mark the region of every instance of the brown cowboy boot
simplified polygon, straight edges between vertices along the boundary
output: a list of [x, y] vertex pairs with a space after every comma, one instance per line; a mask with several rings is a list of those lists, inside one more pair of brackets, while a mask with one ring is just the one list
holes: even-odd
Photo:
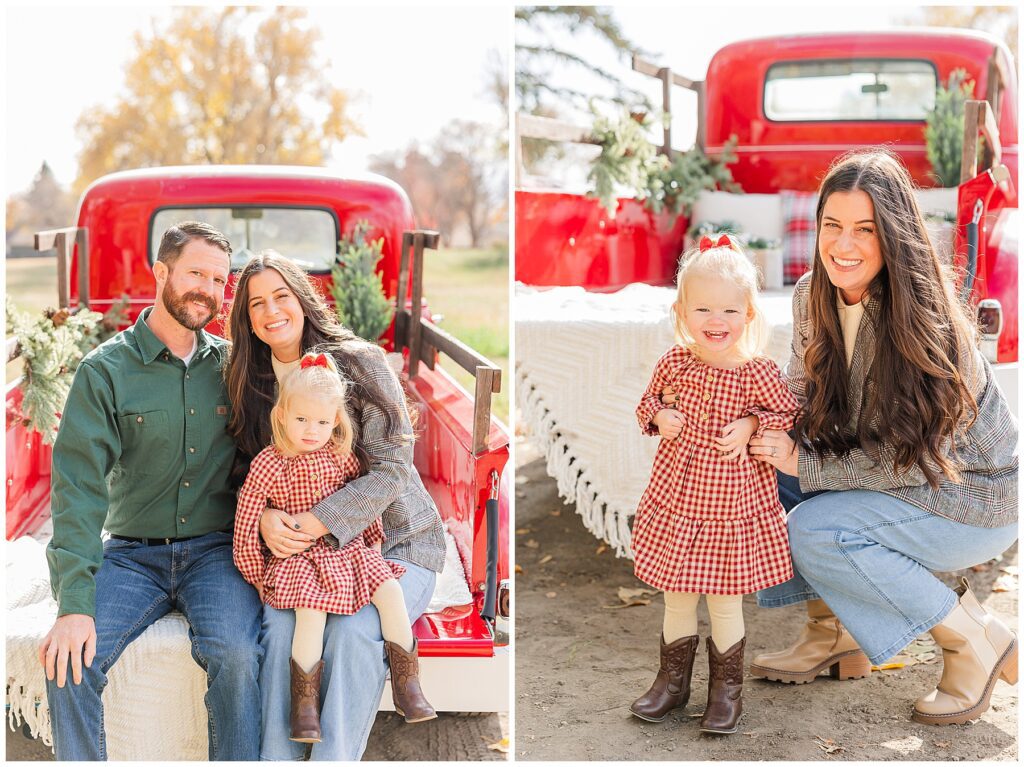
[[290, 662], [291, 674], [290, 740], [305, 743], [319, 743], [321, 739], [321, 730], [319, 713], [321, 677], [325, 661], [321, 660], [306, 674], [292, 658]]
[[701, 719], [700, 728], [702, 732], [729, 734], [736, 732], [742, 708], [743, 662], [745, 643], [745, 637], [723, 653], [719, 653], [712, 640], [709, 636], [707, 642], [709, 665], [708, 697], [706, 709]]
[[785, 650], [756, 655], [750, 667], [751, 676], [782, 682], [801, 684], [812, 682], [827, 667], [832, 677], [841, 680], [863, 678], [870, 675], [871, 663], [853, 638], [822, 599], [807, 600], [808, 620], [795, 644]]
[[666, 645], [662, 634], [660, 641], [660, 668], [652, 685], [648, 691], [631, 705], [630, 710], [636, 717], [652, 722], [662, 722], [673, 708], [686, 706], [690, 695], [690, 683], [694, 659], [699, 643], [699, 636], [694, 635], [680, 638]]
[[436, 713], [425, 697], [420, 687], [418, 659], [418, 641], [414, 639], [413, 649], [409, 653], [396, 643], [385, 641], [385, 646], [391, 670], [392, 696], [396, 712], [404, 717], [406, 722], [411, 723], [426, 721], [437, 717]]
[[920, 723], [934, 725], [962, 724], [979, 717], [989, 708], [989, 700], [996, 681], [1000, 678], [1012, 685], [1017, 682], [1017, 641], [1012, 631], [999, 620], [985, 611], [969, 588], [966, 580], [962, 578], [956, 591], [960, 601], [947, 616], [930, 630], [936, 642], [943, 649], [943, 671], [938, 687], [915, 703], [912, 719]]

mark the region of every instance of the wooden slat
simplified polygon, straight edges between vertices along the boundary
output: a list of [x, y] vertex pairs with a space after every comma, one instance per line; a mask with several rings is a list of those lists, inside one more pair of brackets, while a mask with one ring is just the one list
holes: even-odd
[[89, 269], [88, 246], [88, 234], [86, 228], [74, 227], [67, 227], [59, 229], [45, 230], [34, 234], [34, 247], [36, 251], [57, 250], [57, 262], [58, 301], [60, 308], [68, 308], [70, 301], [70, 268], [73, 249], [77, 243], [79, 250], [79, 301], [86, 306], [89, 306], [88, 283]]
[[979, 109], [981, 102], [970, 100], [964, 103], [964, 138], [962, 147], [960, 185], [977, 175], [977, 142], [979, 119]]
[[960, 184], [978, 175], [977, 138], [980, 131], [991, 154], [990, 168], [1001, 164], [1001, 145], [996, 124], [988, 102], [979, 100], [969, 100], [965, 102], [964, 115], [964, 137], [962, 150]]
[[[436, 351], [444, 354], [469, 373], [475, 373], [480, 367], [497, 368], [493, 363], [456, 338], [432, 323], [425, 321], [420, 324], [423, 343], [428, 344]], [[494, 393], [500, 392], [500, 373], [494, 384], [499, 388], [494, 389]]]
[[[479, 366], [475, 371], [476, 383], [474, 401], [474, 421], [473, 426], [472, 449], [475, 456], [486, 450], [490, 426], [491, 404], [491, 395], [495, 385], [494, 377], [500, 377], [500, 370], [490, 367]], [[500, 390], [500, 382], [497, 389]]]
[[702, 85], [702, 81], [696, 81], [673, 72], [668, 68], [664, 68], [657, 65], [644, 59], [635, 53], [632, 59], [632, 69], [638, 72], [652, 77], [663, 78], [662, 72], [665, 71], [670, 75], [669, 79], [672, 84], [677, 86], [696, 91]]
[[555, 141], [591, 144], [596, 143], [592, 136], [589, 128], [581, 127], [567, 122], [534, 115], [517, 114], [518, 137], [545, 139]]

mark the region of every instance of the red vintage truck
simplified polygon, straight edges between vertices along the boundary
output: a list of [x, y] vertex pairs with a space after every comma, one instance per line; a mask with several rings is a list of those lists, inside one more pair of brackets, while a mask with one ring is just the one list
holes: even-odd
[[[752, 239], [779, 240], [777, 282], [762, 292], [761, 305], [773, 328], [766, 353], [782, 366], [788, 361], [792, 328], [791, 285], [809, 266], [813, 255], [815, 192], [831, 161], [849, 150], [883, 144], [899, 155], [920, 187], [917, 198], [939, 252], [959, 269], [960, 288], [978, 310], [983, 349], [1014, 412], [1018, 401], [1018, 239], [1020, 227], [1017, 192], [1018, 104], [1016, 66], [1006, 47], [993, 37], [972, 31], [940, 29], [808, 34], [754, 39], [727, 45], [713, 56], [704, 80], [694, 80], [634, 56], [633, 69], [662, 81], [663, 111], [670, 115], [673, 87], [697, 92], [696, 147], [710, 156], [722, 156], [726, 143], [734, 139], [737, 160], [728, 167], [743, 192], [702, 191], [688, 216], [648, 210], [640, 199], [619, 197], [612, 212], [586, 190], [567, 191], [526, 170], [523, 138], [590, 144], [599, 143], [588, 128], [529, 115], [517, 114], [515, 234], [516, 400], [520, 424], [537, 443], [566, 503], [573, 503], [585, 526], [620, 556], [631, 557], [631, 520], [645, 486], [646, 472], [619, 469], [651, 465], [656, 444], [625, 426], [634, 422], [633, 404], [658, 357], [675, 341], [668, 318], [676, 267], [690, 229], [706, 224], [715, 232], [725, 221]], [[958, 188], [936, 188], [925, 153], [925, 112], [935, 101], [936, 87], [962, 68], [975, 87], [964, 118], [964, 153]], [[661, 153], [671, 154], [671, 123], [665, 125]], [[986, 139], [979, 159], [977, 148], [979, 133]]]
[[[713, 55], [704, 81], [691, 80], [660, 66], [634, 59], [634, 69], [673, 85], [697, 92], [697, 146], [711, 156], [720, 155], [730, 136], [735, 136], [737, 161], [730, 166], [734, 179], [750, 199], [746, 204], [765, 203], [761, 216], [779, 216], [776, 196], [786, 192], [813, 192], [833, 159], [852, 148], [886, 145], [899, 155], [929, 202], [956, 215], [954, 252], [990, 335], [997, 336], [999, 363], [1017, 362], [1018, 162], [1018, 87], [1015, 61], [1003, 43], [988, 35], [961, 29], [908, 30], [807, 34], [746, 40], [725, 46]], [[516, 188], [515, 280], [529, 286], [580, 286], [593, 291], [613, 291], [631, 283], [670, 284], [688, 227], [702, 215], [697, 210], [690, 219], [667, 212], [653, 214], [634, 199], [623, 198], [612, 216], [594, 199], [584, 195], [535, 188]], [[924, 143], [925, 112], [934, 102], [936, 88], [961, 68], [974, 83], [974, 99], [987, 103], [987, 117], [979, 122], [990, 133], [979, 174], [966, 162], [958, 192], [936, 190]], [[564, 138], [573, 134], [563, 126], [555, 130], [534, 118], [520, 116], [518, 137]], [[967, 131], [972, 145], [979, 123], [976, 110]], [[586, 141], [586, 130], [579, 129], [576, 140]]]
[[[237, 270], [252, 253], [270, 247], [294, 259], [323, 286], [326, 297], [339, 240], [362, 220], [369, 223], [368, 239], [384, 238], [379, 268], [386, 295], [397, 304], [395, 319], [382, 341], [388, 350], [402, 353], [404, 385], [419, 416], [415, 463], [450, 532], [449, 561], [436, 592], [465, 593], [464, 603], [421, 616], [413, 628], [420, 642], [424, 686], [439, 711], [508, 711], [509, 518], [508, 431], [490, 412], [491, 393], [501, 391], [500, 369], [432, 323], [423, 296], [423, 263], [438, 240], [438, 233], [415, 230], [410, 202], [400, 187], [382, 177], [346, 178], [318, 168], [235, 166], [162, 168], [113, 173], [94, 182], [80, 197], [75, 227], [37, 235], [37, 248], [58, 247], [58, 262], [65, 265], [59, 291], [63, 305], [83, 303], [102, 313], [123, 296], [129, 299], [128, 321], [153, 301], [155, 286], [151, 268], [163, 230], [181, 220], [204, 220], [226, 233], [234, 249], [232, 268]], [[27, 536], [45, 537], [49, 512], [50, 448], [11, 414], [21, 402], [20, 380], [7, 386], [6, 498], [8, 542]], [[472, 396], [435, 362], [441, 352], [475, 376], [476, 393]], [[193, 700], [200, 738], [206, 739], [202, 690]], [[185, 671], [193, 668], [186, 641], [177, 660]], [[12, 666], [12, 639], [7, 644], [9, 673]], [[388, 691], [381, 708], [392, 709]], [[194, 748], [205, 759], [205, 742]], [[219, 318], [209, 328], [216, 333], [221, 327]], [[224, 309], [232, 298], [229, 284]], [[13, 698], [8, 678], [8, 706]]]

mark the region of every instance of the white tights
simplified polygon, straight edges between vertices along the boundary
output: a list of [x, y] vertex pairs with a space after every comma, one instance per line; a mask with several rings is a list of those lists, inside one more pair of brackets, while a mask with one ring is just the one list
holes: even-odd
[[[742, 595], [705, 595], [711, 622], [711, 637], [719, 652], [724, 652], [745, 636], [742, 608]], [[701, 595], [696, 593], [664, 592], [665, 610], [663, 629], [664, 641], [668, 644], [682, 637], [696, 635], [698, 630], [697, 607]]]
[[[379, 586], [371, 598], [371, 602], [377, 609], [380, 616], [383, 639], [399, 645], [406, 651], [411, 651], [413, 646], [413, 638], [408, 614], [406, 610], [402, 591], [397, 579], [390, 579]], [[308, 673], [320, 661], [323, 651], [323, 639], [327, 613], [317, 610], [305, 608], [295, 608], [296, 621], [292, 646], [292, 657], [304, 673]]]

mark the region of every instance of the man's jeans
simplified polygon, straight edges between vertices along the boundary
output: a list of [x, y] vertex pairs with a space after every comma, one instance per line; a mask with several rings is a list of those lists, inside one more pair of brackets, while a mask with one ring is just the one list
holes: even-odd
[[[55, 681], [46, 682], [57, 760], [103, 760], [107, 758], [101, 693], [107, 682], [107, 674], [126, 646], [155, 621], [177, 607], [189, 623], [193, 657], [208, 675], [208, 690], [204, 700], [209, 714], [209, 760], [256, 760], [260, 738], [260, 702], [258, 682], [261, 649], [258, 643], [261, 605], [255, 589], [243, 580], [232, 560], [232, 534], [216, 532], [186, 541], [156, 547], [113, 539], [104, 543], [104, 560], [96, 576], [96, 655], [90, 668], [83, 668], [83, 682], [75, 686], [69, 669], [65, 687], [58, 688]], [[189, 701], [168, 701], [168, 706], [191, 705]]]
[[[379, 615], [374, 605], [367, 605], [353, 615], [328, 615], [324, 640], [324, 665], [321, 690], [322, 742], [313, 745], [310, 759], [315, 760], [358, 761], [362, 756], [380, 701], [386, 679], [386, 667]], [[293, 610], [279, 610], [265, 606], [261, 639], [265, 655], [260, 682], [263, 699], [263, 740], [261, 760], [303, 760], [306, 745], [289, 740], [290, 678], [289, 664], [295, 621]], [[408, 569], [400, 580], [407, 610], [413, 621], [426, 609], [434, 590], [436, 573], [409, 562], [400, 562]]]
[[797, 479], [779, 473], [779, 496], [789, 513], [787, 523], [795, 575], [791, 580], [758, 592], [758, 604], [763, 607], [778, 607], [821, 597], [851, 633], [872, 663], [879, 664], [903, 649], [913, 639], [941, 621], [956, 605], [957, 595], [934, 576], [931, 571], [947, 572], [962, 569], [988, 560], [1004, 552], [1017, 538], [1017, 524], [990, 529], [956, 523], [881, 492], [860, 490], [834, 491], [801, 495]]

